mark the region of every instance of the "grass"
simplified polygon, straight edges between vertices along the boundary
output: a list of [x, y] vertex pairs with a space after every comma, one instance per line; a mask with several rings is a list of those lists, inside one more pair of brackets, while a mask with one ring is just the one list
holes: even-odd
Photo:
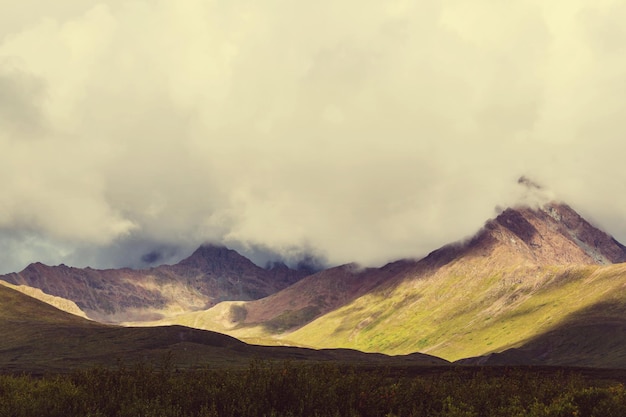
[[[467, 357], [482, 355], [521, 345], [565, 323], [571, 315], [623, 292], [622, 288], [626, 283], [626, 265], [617, 265], [602, 267], [589, 266], [568, 268], [558, 267], [539, 267], [522, 265], [494, 270], [483, 268], [483, 274], [468, 275], [457, 265], [451, 265], [446, 271], [426, 279], [406, 281], [389, 292], [368, 294], [286, 336], [290, 340], [315, 346], [349, 347], [366, 351], [380, 351], [391, 354], [403, 354], [415, 351], [430, 353], [452, 361]], [[620, 299], [617, 304], [626, 302]]]

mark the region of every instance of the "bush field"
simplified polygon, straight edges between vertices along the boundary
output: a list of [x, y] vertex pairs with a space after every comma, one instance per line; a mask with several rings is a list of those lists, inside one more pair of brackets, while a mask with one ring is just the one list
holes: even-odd
[[263, 416], [415, 416], [442, 417], [571, 416], [626, 417], [626, 391], [620, 381], [590, 378], [575, 370], [543, 368], [475, 368], [469, 367], [386, 369], [349, 366], [335, 363], [317, 364], [302, 364], [287, 362], [252, 361], [247, 368], [184, 370], [175, 370], [169, 357], [156, 365], [144, 363], [129, 365], [119, 364], [114, 368], [98, 368], [48, 376], [0, 375], [0, 417], [69, 417], [73, 416], [110, 417]]

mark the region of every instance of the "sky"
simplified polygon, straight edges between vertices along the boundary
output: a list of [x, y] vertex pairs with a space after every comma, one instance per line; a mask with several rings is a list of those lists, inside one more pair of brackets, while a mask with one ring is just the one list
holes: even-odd
[[374, 266], [403, 257], [421, 257], [442, 245], [473, 235], [501, 207], [523, 203], [525, 192], [516, 179], [527, 176], [619, 240], [626, 243], [626, 170], [622, 161], [626, 152], [626, 2], [605, 0], [530, 1], [452, 0], [416, 1], [153, 0], [0, 0], [0, 272], [19, 271], [31, 262], [99, 267], [142, 267], [175, 262], [206, 241], [231, 247], [261, 263], [277, 256], [291, 263], [311, 255], [330, 265], [353, 262]]

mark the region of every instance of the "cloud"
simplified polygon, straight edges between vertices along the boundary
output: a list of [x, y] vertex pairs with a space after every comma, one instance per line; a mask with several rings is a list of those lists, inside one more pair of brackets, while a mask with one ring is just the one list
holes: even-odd
[[255, 252], [257, 247], [293, 260], [311, 251], [333, 264], [354, 261], [372, 265], [399, 257], [421, 256], [443, 244], [473, 234], [494, 212], [494, 207], [514, 204], [522, 193], [515, 182], [522, 174], [531, 177], [620, 239], [626, 241], [621, 212], [626, 185], [626, 172], [620, 169], [624, 152], [623, 100], [626, 59], [624, 21], [626, 10], [618, 1], [521, 2], [505, 7], [489, 2], [370, 2], [198, 1], [57, 1], [30, 0], [11, 6], [0, 20], [0, 198], [0, 232], [5, 250], [3, 270], [12, 270], [39, 259], [97, 266], [129, 265], [159, 255], [169, 262], [205, 240]]
[[27, 139], [38, 134], [44, 128], [41, 111], [40, 101], [43, 95], [43, 86], [40, 80], [23, 73], [18, 72], [11, 69], [10, 63], [5, 63], [0, 69], [0, 105], [0, 130], [12, 137], [22, 139]]

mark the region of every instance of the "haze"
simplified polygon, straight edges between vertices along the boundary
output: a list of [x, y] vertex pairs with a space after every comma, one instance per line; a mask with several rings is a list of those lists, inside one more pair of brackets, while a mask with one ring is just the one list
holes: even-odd
[[16, 271], [34, 261], [98, 267], [141, 266], [178, 260], [202, 242], [225, 244], [262, 262], [278, 254], [291, 263], [310, 253], [330, 264], [356, 261], [369, 266], [402, 257], [419, 257], [446, 243], [471, 235], [500, 207], [523, 202], [525, 192], [515, 181], [524, 174], [622, 242], [626, 242], [623, 208], [626, 203], [625, 137], [626, 3], [619, 1], [471, 1], [198, 1], [0, 0], [0, 272]]

